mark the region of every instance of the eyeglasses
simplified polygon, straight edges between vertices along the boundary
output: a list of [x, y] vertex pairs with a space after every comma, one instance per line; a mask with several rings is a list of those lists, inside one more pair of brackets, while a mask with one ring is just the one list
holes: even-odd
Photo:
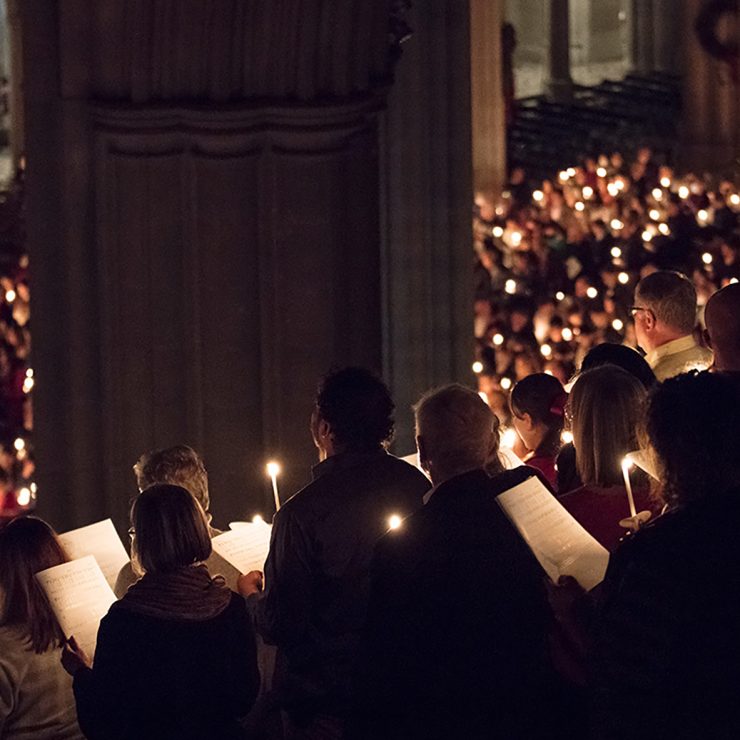
[[642, 311], [651, 312], [651, 309], [647, 308], [648, 307], [635, 306], [631, 306], [629, 310], [630, 310], [630, 314], [634, 317], [635, 316], [637, 312]]

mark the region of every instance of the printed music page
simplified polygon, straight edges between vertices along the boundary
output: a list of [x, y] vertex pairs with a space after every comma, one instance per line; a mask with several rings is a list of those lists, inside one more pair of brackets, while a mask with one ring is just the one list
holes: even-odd
[[586, 591], [591, 590], [603, 580], [609, 560], [609, 552], [584, 529], [543, 485], [535, 475], [522, 483], [499, 495], [497, 501], [529, 546], [552, 581], [556, 583], [561, 575], [573, 576]]
[[212, 539], [213, 550], [220, 556], [243, 574], [256, 570], [264, 571], [264, 564], [268, 554], [272, 527], [266, 523], [234, 522], [231, 530], [217, 536]]
[[85, 557], [47, 569], [36, 574], [36, 578], [44, 590], [65, 637], [74, 636], [79, 644], [93, 660], [100, 621], [115, 601], [115, 596], [93, 555]]
[[119, 571], [130, 560], [110, 518], [96, 523], [59, 535], [60, 540], [68, 556], [72, 560], [82, 558], [89, 555], [93, 555], [110, 586], [114, 588]]

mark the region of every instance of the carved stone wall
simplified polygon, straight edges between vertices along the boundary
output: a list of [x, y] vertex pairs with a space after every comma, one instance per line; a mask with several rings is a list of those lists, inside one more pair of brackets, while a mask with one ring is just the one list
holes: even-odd
[[34, 360], [37, 380], [35, 441], [38, 455], [41, 512], [62, 528], [110, 515], [123, 527], [134, 484], [130, 467], [143, 450], [184, 442], [202, 450], [209, 469], [217, 524], [258, 511], [272, 513], [263, 462], [273, 454], [285, 463], [284, 495], [304, 484], [315, 457], [307, 427], [315, 381], [330, 365], [354, 363], [382, 369], [378, 114], [383, 105], [395, 53], [389, 43], [389, 7], [374, 0], [287, 2], [152, 0], [102, 0], [92, 5], [76, 0], [24, 0], [20, 7], [23, 34], [30, 248], [34, 281]]

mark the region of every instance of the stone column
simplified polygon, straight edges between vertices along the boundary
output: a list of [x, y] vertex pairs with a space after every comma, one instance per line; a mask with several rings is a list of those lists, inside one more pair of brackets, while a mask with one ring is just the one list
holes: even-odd
[[502, 43], [501, 30], [504, 20], [504, 0], [470, 0], [470, 32], [472, 132], [473, 182], [474, 190], [487, 192], [495, 195], [500, 193], [506, 178], [506, 133], [502, 65]]
[[655, 34], [654, 27], [654, 15], [653, 0], [632, 0], [631, 13], [632, 41], [632, 67], [635, 72], [645, 74], [655, 70], [654, 55]]
[[[729, 174], [737, 171], [737, 161], [740, 145], [740, 69], [733, 72], [729, 65], [711, 56], [699, 43], [694, 26], [703, 4], [701, 0], [685, 0], [683, 11], [679, 16], [681, 27], [683, 70], [683, 106], [681, 166], [697, 170], [711, 170]], [[736, 25], [733, 30], [728, 23], [724, 31], [731, 37], [738, 38], [740, 31]]]
[[378, 122], [390, 84], [395, 51], [389, 40], [391, 3], [363, 0], [332, 1], [272, 3], [100, 0], [92, 5], [82, 0], [22, 0], [21, 12], [28, 163], [28, 236], [33, 282], [36, 447], [41, 513], [62, 529], [111, 515], [122, 530], [135, 487], [130, 467], [143, 450], [187, 442], [203, 453], [209, 471], [217, 526], [257, 512], [272, 514], [264, 461], [273, 455], [284, 463], [281, 492], [287, 497], [307, 481], [316, 455], [307, 429], [315, 382], [333, 363], [383, 367]]
[[546, 87], [549, 97], [557, 101], [566, 101], [571, 98], [573, 81], [571, 77], [570, 66], [569, 0], [549, 0], [549, 47], [548, 56], [549, 64], [548, 73], [549, 77]]
[[471, 165], [470, 11], [467, 0], [416, 0], [408, 19], [415, 33], [404, 46], [382, 127], [381, 147], [384, 308], [385, 375], [389, 379], [396, 403], [398, 424], [394, 451], [405, 455], [415, 450], [411, 407], [423, 392], [433, 386], [454, 381], [473, 383], [471, 365], [473, 358], [472, 310]]

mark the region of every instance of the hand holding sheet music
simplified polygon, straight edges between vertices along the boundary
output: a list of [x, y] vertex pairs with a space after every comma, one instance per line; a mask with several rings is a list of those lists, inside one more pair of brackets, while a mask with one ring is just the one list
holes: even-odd
[[545, 571], [555, 584], [562, 575], [573, 576], [585, 590], [590, 590], [603, 580], [609, 560], [609, 552], [591, 536], [571, 515], [544, 486], [536, 476], [532, 476], [522, 483], [499, 495], [497, 501], [527, 543]]
[[47, 569], [36, 574], [36, 578], [46, 594], [55, 615], [64, 634], [68, 638], [73, 635], [82, 649], [93, 659], [100, 620], [104, 617], [116, 599], [101, 570], [93, 556], [88, 556]]

